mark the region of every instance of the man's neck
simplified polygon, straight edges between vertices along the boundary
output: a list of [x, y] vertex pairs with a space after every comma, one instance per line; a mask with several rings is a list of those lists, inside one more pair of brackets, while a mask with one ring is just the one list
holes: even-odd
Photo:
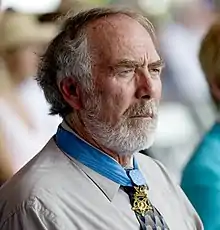
[[85, 124], [84, 126], [83, 122], [76, 113], [75, 113], [66, 117], [65, 120], [72, 130], [77, 133], [80, 137], [84, 139], [84, 140], [92, 145], [102, 151], [106, 154], [113, 158], [120, 164], [124, 167], [131, 167], [131, 156], [129, 155], [120, 156], [120, 155], [106, 148], [98, 143], [94, 140], [86, 129]]

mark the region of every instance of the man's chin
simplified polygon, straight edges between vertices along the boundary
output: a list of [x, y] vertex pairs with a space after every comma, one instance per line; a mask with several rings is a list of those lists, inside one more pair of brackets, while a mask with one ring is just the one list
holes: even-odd
[[142, 150], [149, 149], [153, 144], [155, 140], [155, 135], [153, 134], [149, 136], [147, 136], [149, 137], [145, 139], [147, 140], [142, 139], [138, 144], [137, 142], [132, 144], [131, 145], [131, 141], [129, 146], [123, 145], [125, 146], [119, 146], [114, 148], [114, 151], [118, 152], [121, 155], [125, 156], [125, 155], [129, 156], [133, 155], [133, 154], [141, 151]]
[[148, 134], [147, 137], [141, 139], [143, 140], [140, 140], [140, 144], [138, 150], [139, 151], [146, 149], [148, 149], [154, 144], [155, 140], [155, 129], [152, 129], [149, 133], [149, 129], [148, 132]]

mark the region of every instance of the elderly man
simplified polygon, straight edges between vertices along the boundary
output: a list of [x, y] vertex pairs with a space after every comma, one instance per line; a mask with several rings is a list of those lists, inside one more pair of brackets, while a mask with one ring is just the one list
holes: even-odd
[[30, 230], [78, 229], [105, 230], [169, 229], [176, 230], [203, 229], [199, 218], [183, 193], [171, 180], [162, 165], [150, 158], [137, 152], [152, 145], [157, 122], [158, 105], [161, 94], [161, 84], [160, 75], [163, 63], [156, 49], [156, 43], [153, 27], [147, 19], [138, 14], [121, 10], [97, 8], [80, 13], [67, 19], [60, 34], [52, 41], [46, 52], [39, 69], [38, 80], [45, 93], [46, 98], [51, 105], [51, 113], [61, 115], [64, 119], [57, 132], [41, 152], [4, 186], [0, 193], [0, 230], [7, 230]]

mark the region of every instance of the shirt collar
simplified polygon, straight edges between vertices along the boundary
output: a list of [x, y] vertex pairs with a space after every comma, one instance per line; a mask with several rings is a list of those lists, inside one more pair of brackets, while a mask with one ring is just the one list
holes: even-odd
[[88, 177], [94, 182], [97, 186], [105, 195], [110, 201], [112, 201], [117, 193], [120, 187], [120, 185], [109, 179], [96, 172], [88, 167], [84, 165], [77, 161], [74, 161]]
[[[110, 201], [112, 201], [117, 193], [120, 187], [120, 185], [109, 179], [101, 175], [83, 164], [73, 158], [72, 159], [77, 166], [93, 181], [106, 196]], [[64, 129], [72, 133], [76, 136], [81, 140], [88, 144], [90, 146], [96, 148], [82, 138], [75, 132], [69, 127], [65, 121], [63, 121], [61, 125]], [[133, 168], [133, 160], [131, 163]], [[104, 151], [103, 154], [105, 154]]]

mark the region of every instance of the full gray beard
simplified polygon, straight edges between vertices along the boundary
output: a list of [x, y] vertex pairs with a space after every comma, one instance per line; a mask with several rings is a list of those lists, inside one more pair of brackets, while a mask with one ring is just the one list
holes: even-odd
[[[100, 145], [110, 150], [115, 152], [120, 155], [131, 155], [141, 150], [149, 148], [153, 144], [155, 137], [155, 132], [157, 124], [157, 112], [154, 110], [157, 110], [155, 102], [153, 107], [154, 111], [155, 118], [150, 119], [140, 118], [137, 119], [133, 118], [128, 118], [128, 114], [124, 119], [117, 124], [118, 125], [113, 126], [101, 120], [99, 115], [101, 110], [100, 101], [97, 97], [93, 97], [93, 103], [89, 100], [86, 104], [88, 110], [81, 113], [82, 122], [83, 121], [87, 131], [96, 142]], [[147, 106], [150, 107], [150, 105]]]
[[129, 129], [129, 122], [123, 124], [119, 126], [113, 128], [97, 120], [90, 120], [85, 118], [84, 123], [87, 129], [87, 130], [95, 141], [102, 146], [119, 154], [120, 155], [130, 155], [141, 150], [149, 148], [153, 143], [155, 138], [155, 134], [156, 120], [148, 122], [144, 121], [144, 118], [142, 121], [138, 121], [138, 126]]

